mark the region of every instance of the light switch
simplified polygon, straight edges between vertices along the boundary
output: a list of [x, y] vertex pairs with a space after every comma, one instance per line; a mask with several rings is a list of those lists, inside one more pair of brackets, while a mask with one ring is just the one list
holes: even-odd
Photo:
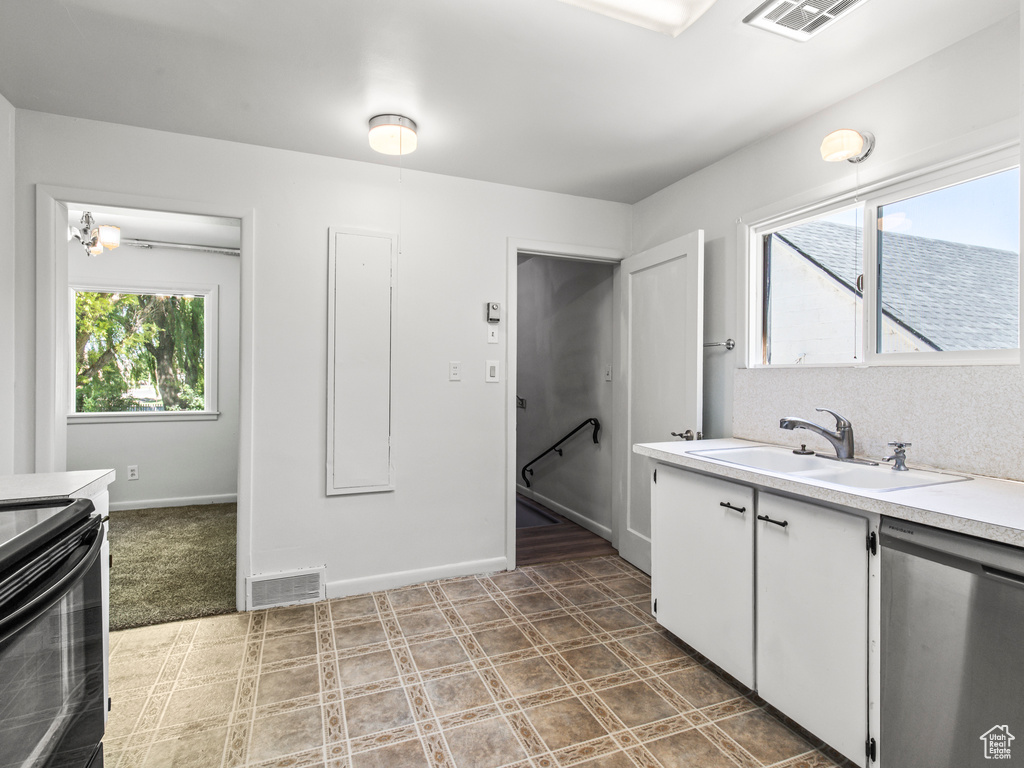
[[498, 329], [495, 327], [487, 327], [487, 344], [499, 344]]
[[607, 364], [604, 368], [604, 379], [607, 383], [612, 381], [612, 366]]
[[499, 361], [495, 360], [486, 360], [485, 381], [491, 383], [500, 381], [499, 370]]
[[449, 381], [461, 381], [461, 361], [449, 361]]

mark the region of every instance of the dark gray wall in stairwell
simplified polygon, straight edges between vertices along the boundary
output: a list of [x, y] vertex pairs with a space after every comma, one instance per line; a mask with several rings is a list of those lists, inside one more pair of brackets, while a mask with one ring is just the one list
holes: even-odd
[[518, 371], [517, 394], [527, 400], [527, 408], [517, 410], [517, 471], [584, 420], [595, 416], [601, 423], [600, 444], [593, 444], [591, 429], [582, 430], [563, 447], [563, 456], [552, 454], [535, 464], [530, 488], [538, 500], [605, 537], [611, 537], [611, 475], [612, 383], [605, 380], [605, 368], [612, 365], [613, 297], [613, 269], [610, 265], [543, 257], [523, 257], [518, 268]]

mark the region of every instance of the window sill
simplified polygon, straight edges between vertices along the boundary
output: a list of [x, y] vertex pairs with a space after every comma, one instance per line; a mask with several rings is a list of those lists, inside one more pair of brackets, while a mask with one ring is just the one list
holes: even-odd
[[220, 411], [160, 411], [156, 412], [93, 413], [75, 413], [67, 415], [67, 425], [84, 424], [109, 423], [160, 422], [205, 421], [216, 421], [220, 415]]
[[758, 370], [831, 369], [873, 368], [958, 367], [962, 368], [992, 366], [1020, 365], [1021, 361], [1020, 350], [999, 350], [999, 351], [932, 353], [916, 353], [901, 355], [892, 353], [874, 356], [868, 361], [824, 363], [792, 364], [764, 364], [758, 363], [747, 365], [749, 369]]

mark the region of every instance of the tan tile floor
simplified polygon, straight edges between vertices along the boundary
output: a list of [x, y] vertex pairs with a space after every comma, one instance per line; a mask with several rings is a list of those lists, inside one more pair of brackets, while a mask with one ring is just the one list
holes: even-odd
[[649, 579], [617, 557], [521, 568], [515, 572], [448, 580], [314, 604], [173, 623], [111, 634], [111, 690], [114, 704], [105, 738], [107, 767], [328, 766], [335, 768], [472, 768], [582, 766], [589, 768], [830, 768], [836, 764], [760, 706], [684, 651], [648, 614]]

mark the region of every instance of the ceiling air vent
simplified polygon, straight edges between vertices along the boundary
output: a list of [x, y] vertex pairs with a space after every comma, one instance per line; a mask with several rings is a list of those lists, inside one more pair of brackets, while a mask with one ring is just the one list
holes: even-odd
[[869, 0], [767, 0], [743, 20], [746, 24], [775, 33], [797, 41], [805, 41], [854, 9], [865, 4]]

